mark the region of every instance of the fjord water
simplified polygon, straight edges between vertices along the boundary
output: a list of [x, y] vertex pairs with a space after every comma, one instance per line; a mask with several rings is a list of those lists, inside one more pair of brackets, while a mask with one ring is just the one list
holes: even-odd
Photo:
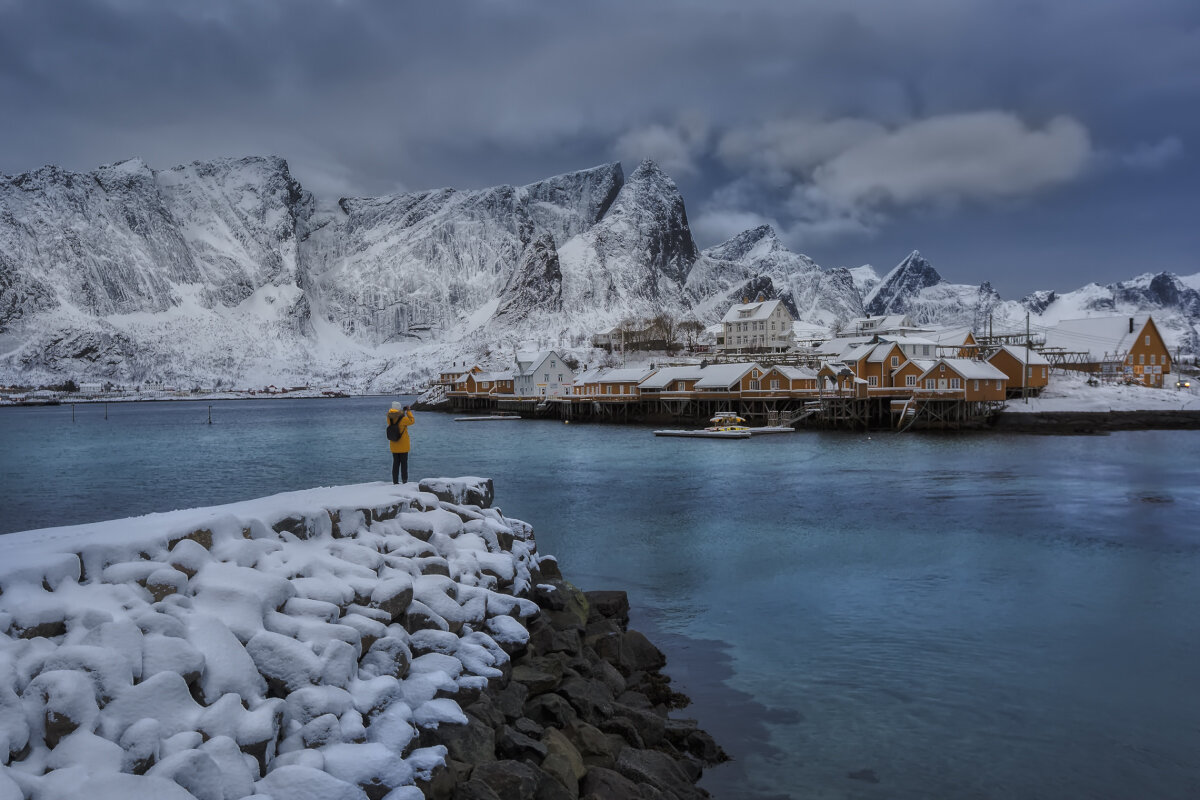
[[[626, 588], [639, 626], [666, 649], [676, 685], [696, 700], [689, 710], [736, 758], [708, 773], [702, 784], [720, 798], [1103, 798], [1200, 797], [1200, 432], [1127, 432], [1103, 437], [804, 433], [740, 441], [657, 439], [645, 428], [535, 421], [456, 423], [449, 414], [417, 414], [410, 471], [413, 476], [493, 476], [500, 508], [535, 525], [540, 551], [557, 555], [567, 577], [585, 589]], [[225, 401], [209, 405], [190, 402], [113, 404], [70, 407], [0, 408], [0, 532], [62, 525], [240, 500], [294, 489], [389, 479], [384, 413], [392, 398]]]

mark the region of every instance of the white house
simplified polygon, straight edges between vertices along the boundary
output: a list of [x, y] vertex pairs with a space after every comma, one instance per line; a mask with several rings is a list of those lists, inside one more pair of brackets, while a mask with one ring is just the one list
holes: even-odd
[[723, 339], [720, 350], [735, 351], [750, 349], [761, 349], [775, 352], [787, 350], [793, 345], [793, 317], [781, 301], [776, 299], [733, 305], [722, 319]]
[[514, 393], [519, 397], [532, 397], [565, 396], [571, 394], [575, 379], [575, 373], [557, 352], [551, 350], [534, 353], [519, 353], [516, 357], [516, 367], [514, 371]]

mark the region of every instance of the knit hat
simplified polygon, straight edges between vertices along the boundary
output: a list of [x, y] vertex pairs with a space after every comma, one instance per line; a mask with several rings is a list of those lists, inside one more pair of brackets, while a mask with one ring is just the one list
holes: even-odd
[[403, 409], [402, 408], [401, 405], [397, 402], [396, 402], [391, 405], [391, 410], [395, 411], [399, 411]]

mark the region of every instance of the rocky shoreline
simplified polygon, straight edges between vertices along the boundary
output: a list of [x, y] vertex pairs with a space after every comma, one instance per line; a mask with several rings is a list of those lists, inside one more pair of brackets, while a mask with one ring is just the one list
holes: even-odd
[[1015, 412], [999, 414], [987, 430], [1001, 432], [1059, 434], [1091, 434], [1118, 431], [1151, 430], [1189, 430], [1200, 429], [1200, 411], [1180, 410], [1147, 410], [1143, 411], [1117, 411], [1095, 412], [1073, 411], [1045, 412]]
[[89, 796], [101, 800], [150, 795], [167, 800], [236, 800], [250, 796], [288, 800], [604, 800], [635, 798], [698, 800], [710, 795], [696, 785], [704, 768], [728, 757], [694, 721], [669, 716], [690, 701], [671, 688], [662, 652], [629, 625], [629, 600], [622, 591], [582, 592], [564, 579], [554, 557], [538, 553], [531, 526], [495, 509], [490, 478], [423, 479], [418, 486], [375, 483], [304, 490], [245, 502], [0, 536], [0, 798]]
[[523, 800], [660, 798], [686, 800], [711, 796], [697, 785], [704, 767], [728, 760], [724, 752], [694, 720], [668, 717], [669, 711], [687, 706], [688, 698], [670, 688], [670, 679], [660, 672], [667, 659], [643, 634], [628, 629], [629, 605], [625, 591], [582, 592], [563, 579], [551, 558], [539, 562], [542, 578], [534, 596], [542, 612], [528, 622], [529, 642], [512, 652], [511, 667], [466, 707], [467, 725], [444, 726], [427, 734], [428, 743], [447, 747], [447, 765], [421, 786], [426, 796], [435, 800]]

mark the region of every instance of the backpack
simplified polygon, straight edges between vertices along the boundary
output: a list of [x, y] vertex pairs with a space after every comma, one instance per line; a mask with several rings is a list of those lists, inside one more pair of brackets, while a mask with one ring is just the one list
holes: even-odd
[[388, 423], [386, 430], [388, 440], [392, 442], [401, 440], [401, 431], [398, 424], [399, 420], [398, 417], [395, 421]]

